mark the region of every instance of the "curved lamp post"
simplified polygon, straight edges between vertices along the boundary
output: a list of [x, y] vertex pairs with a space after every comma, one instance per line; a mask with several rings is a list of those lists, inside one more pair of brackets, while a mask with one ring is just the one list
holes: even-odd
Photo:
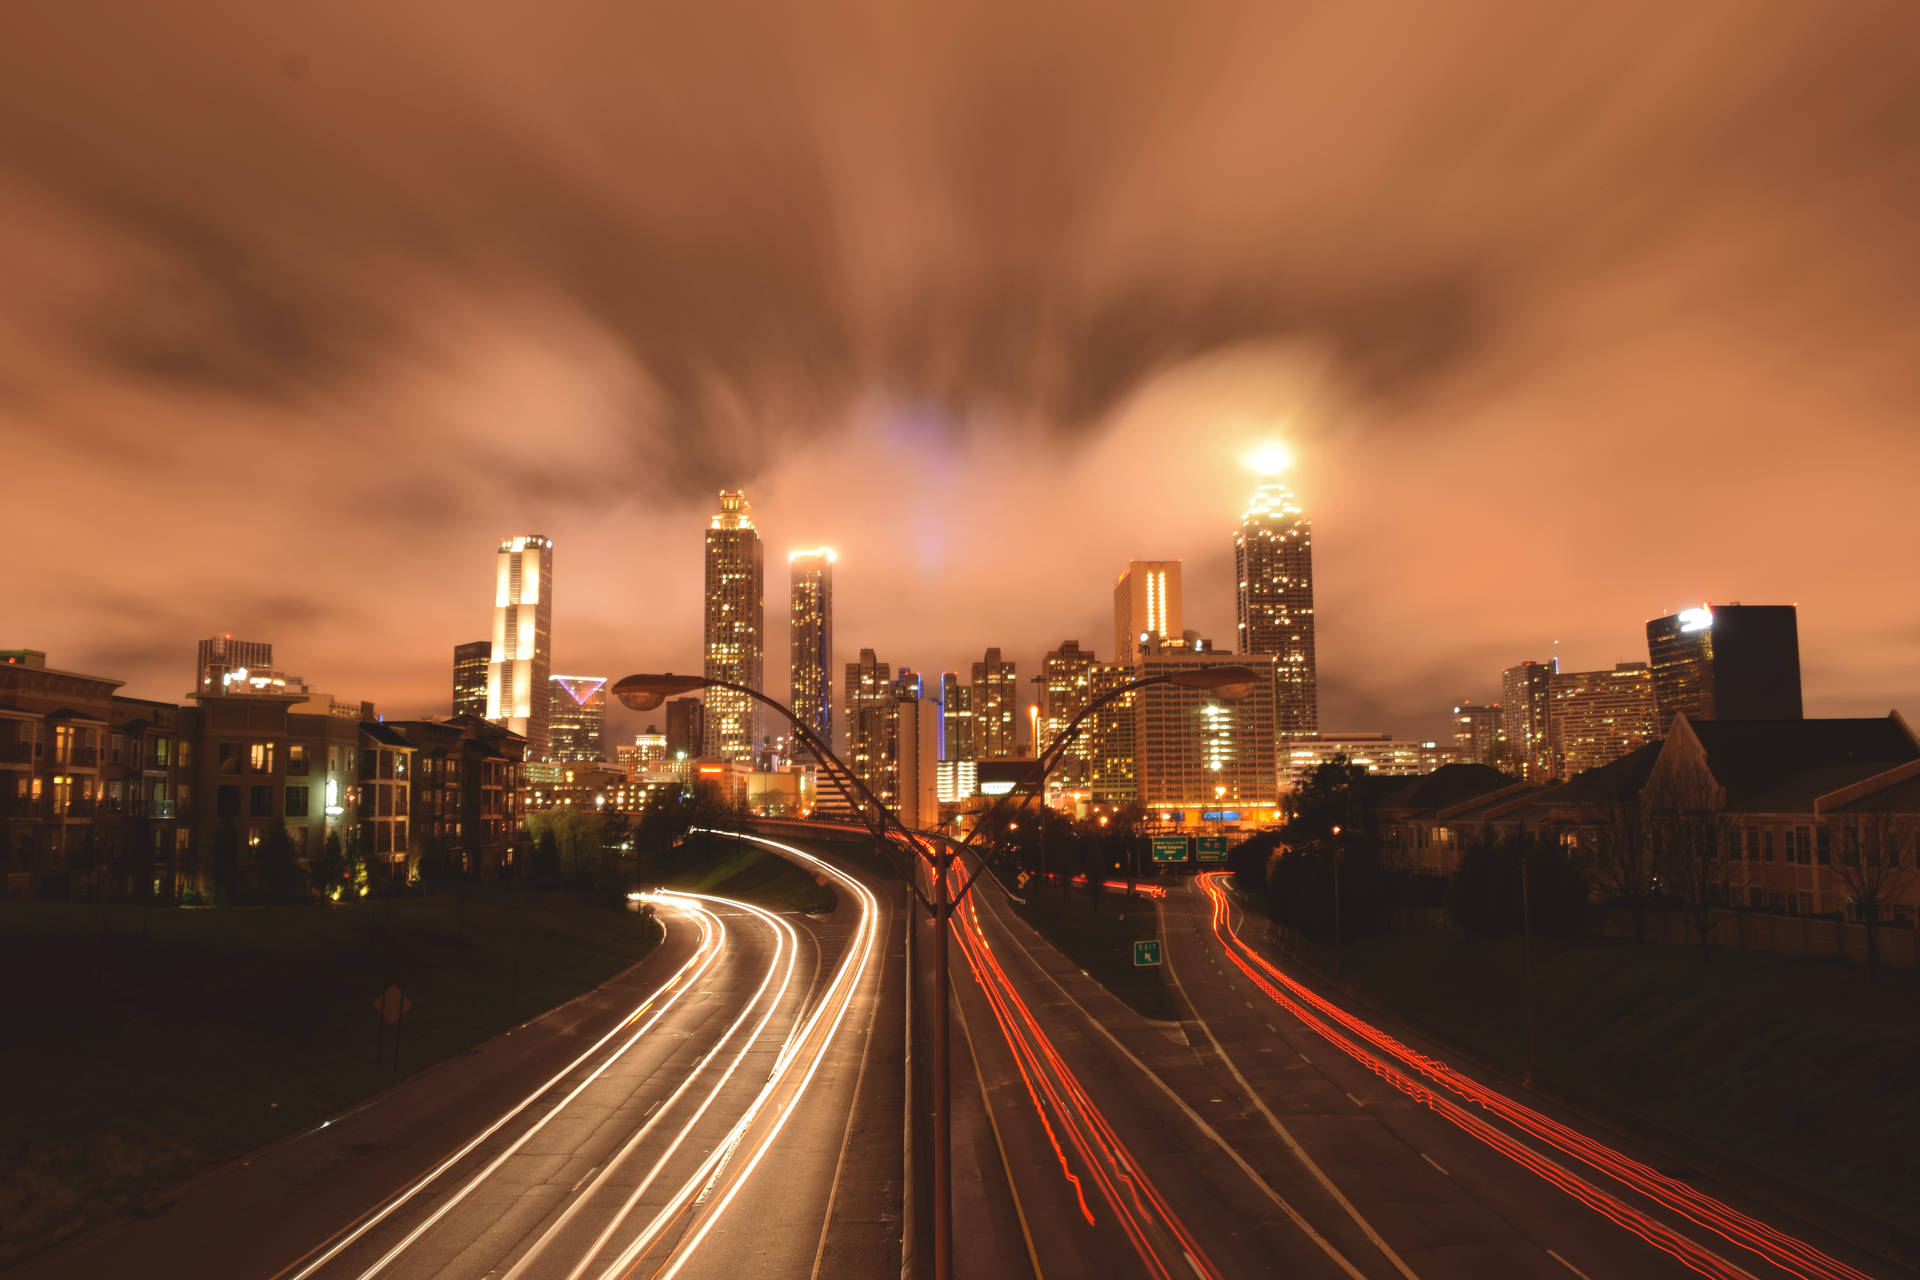
[[[1021, 805], [1037, 793], [1089, 716], [1121, 696], [1146, 687], [1163, 684], [1208, 690], [1229, 701], [1243, 697], [1259, 683], [1260, 673], [1240, 665], [1167, 672], [1134, 680], [1088, 703], [1037, 756], [1026, 775], [977, 821], [964, 842], [942, 837], [929, 852], [924, 838], [909, 829], [792, 709], [743, 684], [698, 675], [636, 674], [615, 682], [611, 691], [629, 708], [640, 711], [657, 710], [667, 698], [714, 687], [744, 695], [786, 719], [902, 874], [914, 896], [926, 907], [934, 927], [932, 1032], [934, 1280], [949, 1280], [951, 1273], [951, 1144], [948, 947], [952, 915], [992, 858], [983, 854], [956, 892], [949, 892], [949, 866], [956, 857], [955, 847], [968, 848], [1018, 796]], [[932, 893], [920, 889], [914, 857], [927, 868]], [[901, 858], [892, 856], [897, 844], [907, 851]]]

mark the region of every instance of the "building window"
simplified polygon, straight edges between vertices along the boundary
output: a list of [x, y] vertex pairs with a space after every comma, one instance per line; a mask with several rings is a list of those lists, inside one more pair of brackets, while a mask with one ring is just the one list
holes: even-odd
[[240, 744], [229, 742], [217, 743], [218, 760], [217, 765], [218, 772], [222, 774], [237, 774], [240, 770], [241, 751]]
[[308, 756], [306, 744], [292, 743], [288, 746], [287, 767], [287, 775], [292, 776], [308, 776]]
[[152, 738], [151, 767], [155, 769], [167, 769], [169, 760], [171, 740], [163, 737]]
[[110, 735], [109, 742], [109, 763], [117, 765], [122, 763], [126, 748], [126, 734], [117, 732]]
[[1772, 828], [1766, 828], [1759, 832], [1765, 861], [1771, 864], [1775, 859], [1775, 851], [1774, 832]]
[[182, 738], [179, 743], [177, 758], [178, 766], [183, 769], [190, 768], [192, 764], [193, 754], [193, 744], [190, 739]]
[[305, 786], [288, 786], [286, 789], [285, 816], [289, 818], [304, 818], [309, 816], [309, 789]]
[[1822, 825], [1815, 829], [1815, 844], [1817, 860], [1820, 865], [1829, 865], [1831, 858], [1830, 832], [1826, 826]]
[[256, 785], [249, 788], [249, 817], [272, 817], [271, 799], [273, 787]]
[[240, 788], [236, 786], [222, 785], [216, 789], [216, 815], [221, 818], [236, 818], [240, 816]]
[[272, 772], [274, 767], [274, 751], [272, 743], [252, 743], [249, 752], [249, 765], [252, 772]]
[[311, 829], [305, 825], [297, 825], [289, 828], [293, 853], [296, 857], [305, 858], [310, 855], [310, 841]]

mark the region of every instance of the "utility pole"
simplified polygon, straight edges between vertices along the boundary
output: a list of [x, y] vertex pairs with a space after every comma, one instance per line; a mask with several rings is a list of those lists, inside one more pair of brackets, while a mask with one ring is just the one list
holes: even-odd
[[1531, 940], [1529, 866], [1528, 848], [1521, 849], [1521, 876], [1523, 931], [1523, 974], [1527, 1035], [1527, 1059], [1522, 1086], [1532, 1088], [1535, 1068], [1535, 1022], [1533, 988], [1531, 969]]

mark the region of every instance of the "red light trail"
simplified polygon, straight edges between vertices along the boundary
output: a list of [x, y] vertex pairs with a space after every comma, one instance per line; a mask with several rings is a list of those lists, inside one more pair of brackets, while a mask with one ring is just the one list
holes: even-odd
[[1212, 928], [1230, 960], [1259, 988], [1292, 1015], [1394, 1087], [1703, 1275], [1744, 1278], [1749, 1273], [1567, 1170], [1389, 1064], [1330, 1024], [1328, 1020], [1456, 1095], [1483, 1108], [1558, 1151], [1626, 1185], [1723, 1238], [1756, 1253], [1790, 1274], [1822, 1280], [1868, 1280], [1865, 1274], [1780, 1231], [1541, 1114], [1407, 1046], [1296, 982], [1245, 943], [1233, 927], [1221, 872], [1207, 872], [1195, 878], [1212, 903]]

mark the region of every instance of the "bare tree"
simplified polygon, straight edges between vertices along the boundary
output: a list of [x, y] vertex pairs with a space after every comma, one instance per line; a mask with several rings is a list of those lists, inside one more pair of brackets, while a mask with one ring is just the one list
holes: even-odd
[[1643, 817], [1651, 856], [1660, 873], [1656, 882], [1670, 887], [1681, 899], [1699, 937], [1705, 960], [1710, 961], [1712, 930], [1731, 908], [1731, 879], [1730, 840], [1718, 786], [1704, 765], [1687, 764], [1656, 774], [1642, 793]]
[[1644, 942], [1644, 920], [1660, 875], [1657, 848], [1650, 838], [1645, 812], [1638, 801], [1609, 803], [1603, 821], [1596, 831], [1591, 864], [1596, 888], [1604, 895], [1620, 902], [1632, 914], [1637, 942]]
[[[1912, 834], [1897, 821], [1890, 807], [1881, 802], [1826, 817], [1832, 852], [1831, 872], [1844, 886], [1864, 928], [1868, 955], [1869, 981], [1877, 981], [1878, 968], [1876, 929], [1886, 910], [1903, 891], [1914, 870]], [[1909, 846], [1908, 857], [1902, 858], [1902, 846]]]

